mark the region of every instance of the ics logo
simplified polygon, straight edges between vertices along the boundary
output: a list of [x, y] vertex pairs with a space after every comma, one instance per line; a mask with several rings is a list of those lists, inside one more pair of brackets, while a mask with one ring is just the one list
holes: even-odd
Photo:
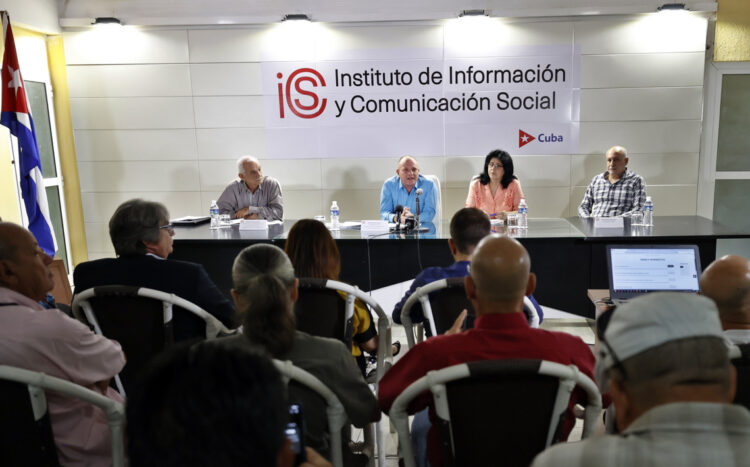
[[[279, 108], [279, 118], [285, 118], [285, 107], [289, 108], [293, 114], [300, 118], [309, 119], [317, 117], [322, 114], [326, 107], [327, 99], [319, 97], [314, 88], [327, 86], [323, 77], [318, 71], [311, 68], [300, 68], [291, 73], [284, 82], [282, 73], [277, 73], [277, 77], [280, 81], [277, 85], [278, 90]], [[304, 96], [304, 99], [292, 98], [292, 90], [296, 94]]]

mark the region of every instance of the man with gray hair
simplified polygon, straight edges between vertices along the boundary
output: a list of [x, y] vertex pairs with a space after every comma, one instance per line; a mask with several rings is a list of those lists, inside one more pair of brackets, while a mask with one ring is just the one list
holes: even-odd
[[635, 211], [640, 211], [643, 207], [646, 200], [646, 185], [643, 177], [631, 171], [627, 167], [629, 160], [626, 149], [621, 146], [613, 146], [605, 154], [607, 170], [592, 179], [578, 208], [578, 216], [583, 217], [599, 217], [618, 216]]
[[735, 371], [729, 361], [716, 308], [711, 300], [697, 295], [677, 293], [652, 293], [632, 300], [614, 312], [600, 340], [597, 366], [605, 375], [599, 382], [601, 388], [610, 394], [616, 411], [615, 420], [621, 435], [610, 435], [552, 447], [535, 458], [534, 467], [557, 466], [631, 466], [651, 465], [710, 466], [714, 467], [746, 465], [750, 462], [750, 412], [744, 407], [731, 404], [735, 391]]
[[260, 163], [257, 158], [250, 156], [244, 156], [237, 160], [238, 179], [227, 186], [217, 201], [221, 214], [229, 214], [236, 219], [252, 219], [283, 220], [283, 202], [281, 189], [278, 181], [271, 177], [263, 176]]
[[[140, 199], [132, 199], [119, 206], [109, 221], [109, 233], [118, 258], [104, 258], [79, 264], [74, 271], [74, 281], [76, 294], [92, 287], [107, 285], [124, 285], [149, 288], [174, 294], [197, 305], [218, 319], [228, 328], [235, 328], [237, 324], [234, 310], [231, 304], [211, 280], [202, 265], [190, 262], [166, 259], [172, 251], [172, 238], [175, 233], [166, 208], [162, 204]], [[178, 308], [174, 315], [174, 340], [181, 340], [205, 336], [205, 324], [201, 319]]]

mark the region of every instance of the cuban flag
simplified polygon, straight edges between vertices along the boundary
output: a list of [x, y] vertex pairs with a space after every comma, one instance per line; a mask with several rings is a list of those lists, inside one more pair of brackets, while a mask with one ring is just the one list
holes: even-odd
[[2, 12], [2, 23], [5, 48], [2, 65], [2, 100], [0, 124], [9, 128], [11, 134], [18, 139], [18, 159], [20, 170], [20, 188], [29, 224], [28, 228], [36, 238], [39, 245], [48, 255], [53, 256], [57, 248], [52, 226], [44, 184], [35, 130], [21, 74], [11, 27], [7, 12]]

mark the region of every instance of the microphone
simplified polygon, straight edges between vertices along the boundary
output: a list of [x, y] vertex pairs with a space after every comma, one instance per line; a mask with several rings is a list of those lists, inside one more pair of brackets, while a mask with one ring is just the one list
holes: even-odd
[[398, 204], [395, 208], [394, 210], [396, 214], [395, 223], [397, 224], [396, 229], [398, 230], [400, 226], [401, 222], [401, 216], [402, 214], [404, 209], [402, 205]]
[[420, 224], [420, 202], [419, 197], [423, 194], [423, 190], [424, 189], [420, 188], [416, 190], [416, 209], [415, 224], [416, 228], [419, 228]]

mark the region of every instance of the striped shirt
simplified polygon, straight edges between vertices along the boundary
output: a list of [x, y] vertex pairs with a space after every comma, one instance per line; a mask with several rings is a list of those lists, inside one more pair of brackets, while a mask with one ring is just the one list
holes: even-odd
[[610, 183], [607, 172], [595, 176], [590, 183], [586, 191], [583, 199], [578, 209], [578, 216], [583, 217], [603, 217], [618, 216], [630, 212], [642, 210], [646, 196], [646, 187], [644, 178], [626, 168], [625, 173], [614, 183]]
[[681, 402], [661, 405], [649, 410], [635, 420], [620, 436], [612, 435], [592, 438], [579, 442], [557, 444], [537, 456], [531, 467], [569, 467], [650, 466], [713, 467], [750, 466], [750, 413], [745, 407], [729, 404], [693, 402]]

